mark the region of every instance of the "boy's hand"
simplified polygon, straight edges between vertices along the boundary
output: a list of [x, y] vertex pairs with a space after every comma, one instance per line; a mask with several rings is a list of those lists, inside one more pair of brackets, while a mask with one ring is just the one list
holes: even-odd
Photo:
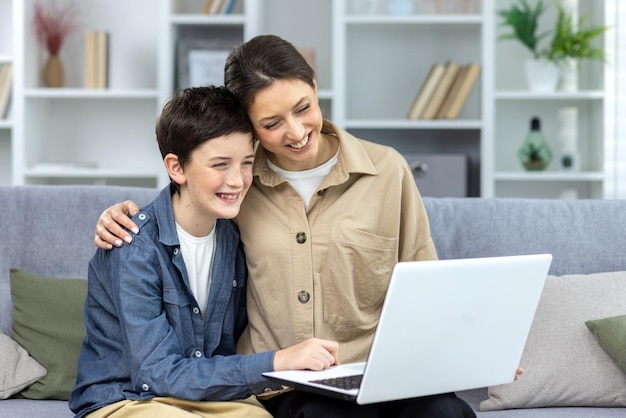
[[299, 370], [303, 369], [316, 370], [323, 370], [333, 365], [339, 364], [338, 355], [338, 342], [316, 338], [312, 338], [282, 350], [277, 351], [274, 358], [274, 371], [285, 370]]
[[138, 233], [137, 225], [129, 218], [139, 211], [139, 207], [134, 201], [128, 200], [127, 201], [115, 204], [104, 211], [100, 216], [96, 226], [95, 235], [95, 243], [97, 247], [107, 250], [112, 249], [113, 245], [117, 247], [121, 247], [124, 241], [128, 243], [132, 242], [132, 238], [123, 227], [124, 227], [136, 234]]

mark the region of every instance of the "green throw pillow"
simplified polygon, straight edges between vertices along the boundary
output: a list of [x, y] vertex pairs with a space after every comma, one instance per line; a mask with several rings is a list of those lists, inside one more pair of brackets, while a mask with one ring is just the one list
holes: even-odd
[[591, 320], [584, 322], [600, 345], [620, 368], [626, 372], [626, 315], [608, 317], [603, 319]]
[[22, 397], [30, 399], [51, 399], [68, 400], [70, 392], [76, 382], [78, 358], [82, 343], [86, 333], [83, 316], [83, 308], [87, 291], [87, 280], [47, 278], [12, 268], [10, 272], [13, 307], [12, 338], [48, 371], [47, 375], [19, 393]]

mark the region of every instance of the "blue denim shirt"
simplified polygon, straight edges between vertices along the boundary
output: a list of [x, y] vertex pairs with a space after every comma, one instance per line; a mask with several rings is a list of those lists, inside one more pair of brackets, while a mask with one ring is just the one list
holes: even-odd
[[79, 357], [77, 382], [70, 396], [70, 408], [80, 417], [96, 409], [124, 399], [143, 400], [158, 396], [168, 396], [191, 400], [229, 400], [242, 398], [280, 387], [265, 380], [260, 373], [273, 370], [274, 351], [249, 355], [235, 355], [235, 344], [247, 322], [245, 299], [246, 269], [244, 254], [236, 225], [231, 220], [219, 220], [216, 224], [217, 242], [212, 270], [210, 295], [206, 312], [203, 316], [191, 291], [175, 227], [169, 185], [155, 200], [133, 218], [141, 230], [131, 244], [108, 251], [98, 249], [88, 265], [88, 292], [84, 312], [87, 333]]

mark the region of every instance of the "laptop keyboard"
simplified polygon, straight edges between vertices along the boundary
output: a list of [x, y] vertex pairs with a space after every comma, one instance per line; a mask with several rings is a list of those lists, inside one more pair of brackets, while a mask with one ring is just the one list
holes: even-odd
[[311, 382], [332, 387], [347, 390], [359, 389], [362, 378], [362, 374], [358, 375], [342, 376], [341, 377], [321, 379], [315, 380], [311, 380]]

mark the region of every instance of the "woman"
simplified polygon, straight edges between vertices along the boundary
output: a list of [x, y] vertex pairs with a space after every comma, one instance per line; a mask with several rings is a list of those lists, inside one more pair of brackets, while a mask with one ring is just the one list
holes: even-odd
[[[393, 266], [399, 261], [437, 259], [426, 212], [409, 167], [403, 157], [391, 148], [355, 138], [323, 118], [318, 102], [314, 71], [290, 43], [274, 35], [261, 35], [239, 46], [228, 57], [225, 68], [225, 84], [239, 99], [247, 111], [261, 145], [256, 153], [252, 185], [236, 219], [239, 226], [249, 268], [248, 309], [249, 323], [237, 346], [240, 353], [261, 352], [288, 346], [314, 336], [339, 342], [339, 361], [365, 361]], [[472, 409], [452, 393], [367, 406], [361, 406], [292, 390], [262, 401], [274, 417], [343, 417], [347, 416], [372, 417], [474, 417]], [[116, 222], [131, 230], [135, 227], [125, 215], [139, 210], [137, 205], [129, 200], [106, 210], [98, 221], [96, 243], [103, 248], [122, 245], [121, 237], [128, 242], [132, 239]]]

